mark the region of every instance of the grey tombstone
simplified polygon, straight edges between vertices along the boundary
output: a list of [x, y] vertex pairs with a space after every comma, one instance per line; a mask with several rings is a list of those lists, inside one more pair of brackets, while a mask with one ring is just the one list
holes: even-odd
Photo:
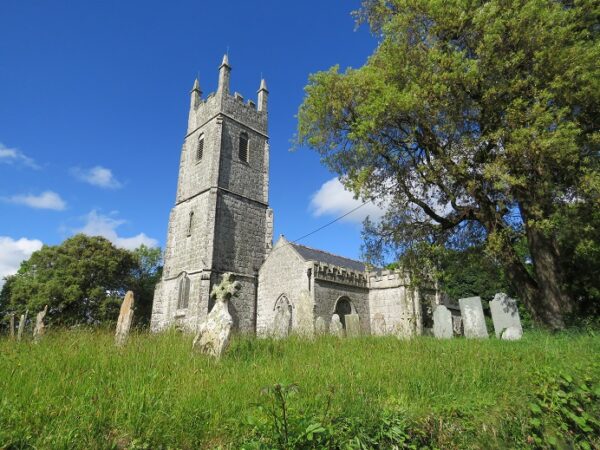
[[357, 337], [361, 335], [360, 328], [360, 322], [358, 314], [345, 314], [346, 336], [349, 337]]
[[[503, 293], [497, 293], [494, 298], [490, 303], [490, 307], [495, 333], [497, 338], [501, 338], [503, 335], [503, 331], [509, 328], [513, 328], [519, 331], [522, 336], [522, 327], [516, 301]], [[511, 332], [511, 336], [516, 336], [515, 332]]]
[[480, 297], [476, 295], [476, 297], [463, 298], [459, 300], [460, 309], [463, 321], [464, 332], [465, 338], [488, 338], [488, 334]]
[[333, 314], [332, 317], [329, 328], [329, 333], [332, 335], [339, 337], [344, 337], [344, 330], [340, 318], [338, 314]]
[[23, 339], [22, 338], [28, 314], [28, 310], [26, 310], [25, 314], [21, 315], [19, 323], [17, 338], [19, 342]]
[[508, 327], [502, 332], [501, 339], [504, 340], [520, 340], [522, 337], [523, 333], [522, 328], [512, 327]]
[[315, 323], [315, 333], [318, 335], [323, 335], [327, 333], [327, 329], [325, 321], [323, 317], [320, 316], [316, 318]]
[[13, 313], [10, 314], [9, 323], [9, 328], [10, 338], [13, 339], [15, 338], [15, 314]]
[[301, 336], [311, 338], [314, 336], [314, 327], [315, 323], [314, 312], [314, 303], [312, 298], [307, 290], [302, 290], [299, 296], [295, 311], [296, 318], [294, 332]]
[[36, 322], [35, 327], [33, 331], [33, 338], [34, 342], [39, 342], [44, 334], [45, 332], [45, 328], [44, 319], [47, 313], [48, 308], [47, 304], [43, 311], [39, 312], [36, 317]]
[[433, 313], [433, 333], [436, 338], [441, 339], [449, 339], [453, 337], [453, 324], [452, 315], [450, 311], [443, 305], [438, 305]]
[[208, 315], [205, 321], [200, 324], [197, 334], [193, 342], [193, 349], [199, 352], [218, 358], [220, 358], [229, 345], [233, 320], [228, 310], [228, 303], [231, 298], [238, 295], [241, 286], [238, 281], [234, 281], [233, 274], [229, 273], [225, 273], [220, 284], [215, 286], [211, 293], [211, 297], [216, 299], [214, 306]]
[[291, 305], [286, 297], [281, 297], [277, 303], [275, 310], [275, 315], [273, 321], [273, 338], [279, 339], [286, 338], [290, 333], [291, 328], [292, 312]]
[[455, 336], [461, 336], [464, 334], [463, 331], [463, 326], [462, 317], [457, 315], [453, 315], [452, 318], [452, 322], [453, 332]]
[[120, 312], [117, 323], [115, 335], [115, 343], [117, 346], [121, 346], [125, 344], [127, 340], [133, 317], [134, 311], [133, 312], [134, 302], [134, 295], [132, 291], [128, 291], [124, 299], [120, 308]]
[[372, 335], [378, 336], [382, 336], [386, 334], [387, 330], [385, 318], [382, 313], [376, 313], [373, 318], [371, 326]]

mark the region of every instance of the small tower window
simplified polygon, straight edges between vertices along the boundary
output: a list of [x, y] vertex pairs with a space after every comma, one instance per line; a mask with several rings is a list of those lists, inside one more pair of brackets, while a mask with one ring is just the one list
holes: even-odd
[[177, 309], [186, 309], [188, 306], [189, 300], [190, 284], [190, 280], [185, 272], [183, 276], [179, 282], [179, 287], [178, 298]]
[[192, 235], [193, 226], [194, 218], [194, 212], [192, 211], [190, 211], [189, 216], [189, 220], [188, 224], [187, 235], [188, 237]]
[[204, 143], [204, 134], [200, 134], [197, 144], [196, 151], [196, 162], [197, 162], [201, 161], [203, 157]]
[[242, 161], [247, 163], [249, 158], [249, 143], [248, 134], [244, 132], [243, 131], [240, 135], [239, 140], [239, 159]]

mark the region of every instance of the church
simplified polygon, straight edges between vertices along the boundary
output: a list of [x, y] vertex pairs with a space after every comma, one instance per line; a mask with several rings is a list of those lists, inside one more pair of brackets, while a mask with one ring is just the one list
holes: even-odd
[[204, 97], [197, 78], [192, 88], [187, 129], [182, 147], [175, 204], [170, 213], [162, 279], [156, 286], [150, 327], [155, 332], [172, 327], [194, 332], [213, 306], [209, 293], [227, 271], [232, 273], [241, 284], [240, 294], [229, 303], [236, 331], [260, 336], [314, 333], [316, 321], [328, 326], [334, 314], [338, 314], [344, 327], [347, 314], [358, 315], [361, 333], [408, 335], [422, 334], [423, 325], [422, 301], [420, 292], [410, 286], [409, 278], [400, 271], [369, 270], [364, 263], [287, 241], [282, 235], [273, 247], [273, 212], [269, 205], [268, 89], [264, 79], [260, 82], [256, 102], [230, 90], [231, 67], [226, 54], [220, 66], [217, 91]]

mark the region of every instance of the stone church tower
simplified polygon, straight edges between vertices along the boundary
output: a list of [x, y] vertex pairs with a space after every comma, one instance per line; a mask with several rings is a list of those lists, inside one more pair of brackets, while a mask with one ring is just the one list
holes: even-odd
[[267, 130], [267, 104], [268, 92], [265, 81], [261, 80], [257, 102], [247, 101], [238, 93], [230, 94], [230, 80], [231, 68], [226, 54], [219, 69], [218, 90], [204, 98], [197, 79], [193, 85], [187, 130], [181, 153], [176, 201], [170, 215], [162, 278], [155, 291], [151, 323], [151, 329], [157, 331], [172, 325], [194, 331], [213, 306], [209, 296], [213, 285], [218, 283], [223, 272], [233, 272], [242, 287], [239, 296], [229, 304], [236, 329], [245, 332], [255, 332], [258, 272], [272, 244], [273, 212], [268, 206], [269, 168], [269, 148]]

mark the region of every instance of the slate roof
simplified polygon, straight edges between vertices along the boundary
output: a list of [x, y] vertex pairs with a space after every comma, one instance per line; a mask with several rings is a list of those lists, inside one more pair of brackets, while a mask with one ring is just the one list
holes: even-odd
[[364, 272], [366, 268], [364, 263], [320, 250], [315, 249], [298, 244], [292, 243], [292, 247], [297, 251], [304, 260], [309, 261], [315, 261], [328, 264], [347, 268], [352, 270]]

